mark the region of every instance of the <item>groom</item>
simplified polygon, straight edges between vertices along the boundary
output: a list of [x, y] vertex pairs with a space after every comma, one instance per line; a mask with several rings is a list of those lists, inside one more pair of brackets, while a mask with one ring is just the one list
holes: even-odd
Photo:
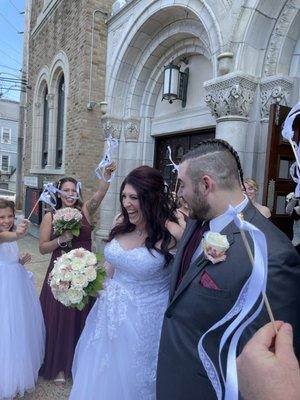
[[[202, 335], [228, 312], [235, 302], [242, 287], [251, 273], [252, 268], [239, 231], [226, 212], [230, 204], [248, 221], [263, 231], [266, 236], [268, 247], [268, 274], [267, 293], [275, 319], [290, 322], [294, 329], [296, 350], [299, 358], [300, 344], [300, 260], [289, 239], [255, 208], [241, 190], [242, 171], [237, 153], [227, 142], [215, 139], [201, 142], [199, 146], [184, 156], [179, 171], [179, 177], [181, 184], [181, 194], [189, 205], [191, 218], [183, 236], [175, 258], [170, 268], [172, 272], [170, 299], [164, 318], [159, 353], [157, 376], [157, 400], [216, 400], [216, 395], [198, 355], [197, 346]], [[206, 230], [218, 232], [226, 236], [230, 246], [226, 253], [226, 260], [214, 264], [203, 256], [201, 241]], [[204, 347], [216, 366], [218, 359], [218, 345], [225, 328], [221, 327], [206, 336]], [[259, 327], [268, 322], [268, 316], [264, 308], [260, 315], [243, 334], [240, 343], [240, 349]]]

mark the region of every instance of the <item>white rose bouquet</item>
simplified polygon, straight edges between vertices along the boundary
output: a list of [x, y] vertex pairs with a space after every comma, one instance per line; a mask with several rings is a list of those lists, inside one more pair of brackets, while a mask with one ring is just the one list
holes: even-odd
[[103, 288], [103, 283], [106, 277], [106, 272], [103, 267], [99, 267], [97, 257], [95, 254], [83, 248], [78, 248], [64, 254], [56, 260], [55, 260], [53, 268], [49, 275], [48, 281], [54, 298], [66, 306], [76, 308], [81, 311], [89, 301], [89, 297], [96, 297], [98, 291]]
[[75, 236], [79, 236], [80, 232], [82, 216], [81, 212], [77, 208], [66, 207], [60, 209], [56, 211], [53, 217], [53, 225], [55, 234], [62, 235], [65, 231], [69, 231]]

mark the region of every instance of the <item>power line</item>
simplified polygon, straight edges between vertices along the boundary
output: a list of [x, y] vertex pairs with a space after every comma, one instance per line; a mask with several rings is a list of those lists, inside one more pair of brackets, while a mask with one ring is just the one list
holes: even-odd
[[4, 16], [2, 12], [0, 12], [0, 16], [2, 16], [2, 17], [15, 31], [19, 34], [23, 34], [24, 32], [18, 30], [8, 19]]
[[25, 12], [21, 12], [17, 7], [12, 1], [13, 0], [9, 0], [10, 4], [14, 7], [19, 14], [23, 14]]
[[15, 58], [11, 56], [7, 53], [1, 49], [0, 50], [1, 54], [2, 53], [14, 61], [18, 64], [20, 64], [20, 61], [16, 60]]
[[0, 64], [0, 67], [6, 68], [11, 70], [16, 71], [20, 73], [22, 72], [22, 69], [17, 69], [6, 65]]
[[11, 45], [0, 38], [0, 41], [8, 47], [13, 51], [19, 55], [20, 55], [20, 51], [18, 51], [12, 46]]

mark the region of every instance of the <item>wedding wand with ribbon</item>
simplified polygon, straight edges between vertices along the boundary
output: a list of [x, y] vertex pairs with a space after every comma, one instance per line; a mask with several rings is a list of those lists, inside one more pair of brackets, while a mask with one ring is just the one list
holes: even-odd
[[[261, 295], [265, 292], [266, 288], [268, 269], [267, 242], [264, 233], [247, 221], [244, 221], [234, 208], [230, 206], [228, 212], [240, 231], [247, 231], [253, 241], [254, 251], [253, 261], [251, 273], [249, 277], [242, 288], [236, 301], [228, 313], [203, 334], [198, 343], [198, 350], [199, 356], [215, 391], [218, 400], [238, 400], [238, 384], [236, 362], [236, 353], [238, 342], [242, 334], [248, 325], [253, 322], [260, 313], [263, 307], [264, 301]], [[207, 335], [226, 324], [227, 326], [222, 336], [218, 347], [219, 351], [219, 361], [218, 363], [220, 374], [204, 348], [203, 343]], [[227, 356], [226, 369], [226, 380], [224, 376], [221, 359], [221, 354], [224, 347], [228, 340], [230, 340]]]
[[[299, 151], [299, 147], [293, 139], [294, 135], [293, 124], [295, 119], [299, 114], [300, 116], [300, 102], [298, 102], [291, 110], [285, 120], [282, 131], [282, 136], [289, 141], [290, 144], [292, 148], [296, 161], [296, 165], [300, 171], [300, 162]], [[295, 182], [299, 183], [299, 179], [296, 182], [295, 180], [292, 175], [292, 177]]]
[[104, 153], [103, 157], [98, 165], [95, 170], [95, 173], [98, 179], [102, 179], [106, 181], [107, 182], [111, 182], [115, 174], [115, 172], [112, 173], [110, 179], [107, 180], [104, 175], [106, 175], [104, 171], [106, 167], [110, 165], [112, 162], [112, 157], [113, 151], [117, 148], [118, 144], [118, 143], [117, 139], [113, 138], [112, 135], [109, 135], [106, 141], [106, 149]]
[[[275, 319], [267, 296], [264, 290], [262, 293], [263, 298], [271, 323], [272, 323], [275, 334], [279, 333], [278, 332], [277, 327], [276, 329]], [[247, 238], [244, 230], [240, 229], [241, 236], [245, 247], [252, 266], [254, 265], [254, 258], [251, 249], [250, 245]], [[239, 217], [242, 218], [242, 216]]]
[[29, 220], [35, 209], [40, 201], [41, 201], [49, 205], [50, 205], [54, 210], [57, 203], [55, 193], [59, 191], [52, 183], [46, 183], [48, 184], [44, 184], [44, 188], [37, 201], [33, 207], [28, 217], [26, 218]]
[[167, 164], [167, 166], [173, 166], [172, 172], [175, 173], [177, 173], [175, 187], [174, 191], [176, 195], [177, 192], [178, 180], [179, 165], [178, 165], [174, 162], [172, 158], [172, 153], [171, 148], [172, 147], [168, 146], [167, 147], [169, 154], [169, 156], [170, 164]]

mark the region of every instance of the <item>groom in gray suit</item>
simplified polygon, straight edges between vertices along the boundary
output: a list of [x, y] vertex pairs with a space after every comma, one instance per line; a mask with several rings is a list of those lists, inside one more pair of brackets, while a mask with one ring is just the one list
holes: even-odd
[[[165, 313], [160, 344], [157, 375], [157, 400], [216, 400], [216, 395], [198, 355], [197, 346], [202, 335], [228, 312], [235, 302], [242, 287], [250, 275], [252, 268], [239, 231], [228, 215], [228, 206], [232, 205], [248, 221], [259, 228], [266, 236], [268, 247], [268, 274], [267, 293], [275, 318], [291, 323], [294, 329], [296, 351], [299, 358], [300, 344], [300, 260], [289, 239], [258, 211], [243, 193], [241, 187], [243, 176], [238, 155], [226, 141], [214, 139], [200, 143], [199, 147], [185, 155], [179, 169], [180, 193], [189, 205], [191, 218], [186, 229], [174, 260], [170, 266], [172, 274], [169, 305]], [[226, 260], [214, 264], [205, 258], [201, 243], [203, 235], [206, 229], [226, 236], [230, 246], [226, 253]], [[204, 342], [204, 347], [216, 366], [218, 358], [218, 345], [225, 328], [224, 326], [208, 334]], [[269, 321], [265, 308], [259, 316], [244, 333], [240, 341], [240, 350], [258, 328]]]

